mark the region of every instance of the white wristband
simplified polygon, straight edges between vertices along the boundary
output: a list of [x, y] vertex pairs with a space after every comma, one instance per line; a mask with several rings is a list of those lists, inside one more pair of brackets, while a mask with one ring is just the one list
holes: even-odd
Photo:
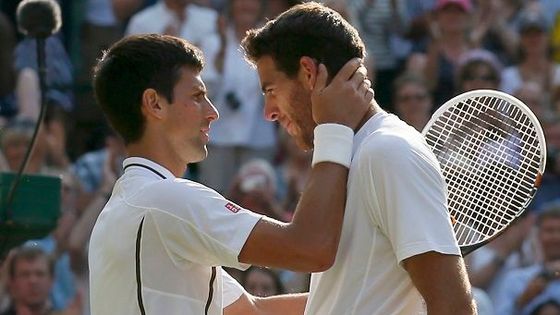
[[314, 128], [314, 149], [312, 161], [312, 166], [314, 166], [318, 163], [323, 162], [331, 162], [340, 164], [348, 168], [350, 167], [352, 155], [354, 131], [351, 128], [340, 124], [328, 123], [326, 124], [320, 124]]

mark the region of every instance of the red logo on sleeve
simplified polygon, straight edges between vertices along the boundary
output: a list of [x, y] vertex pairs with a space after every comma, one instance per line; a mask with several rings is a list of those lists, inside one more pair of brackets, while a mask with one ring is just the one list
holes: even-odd
[[225, 206], [225, 208], [234, 213], [236, 213], [240, 210], [242, 209], [238, 206], [230, 202], [228, 202]]

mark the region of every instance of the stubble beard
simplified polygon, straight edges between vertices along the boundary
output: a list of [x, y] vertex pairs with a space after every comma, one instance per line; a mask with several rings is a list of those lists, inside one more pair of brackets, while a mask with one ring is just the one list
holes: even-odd
[[293, 122], [298, 129], [298, 133], [293, 137], [298, 147], [304, 151], [309, 151], [313, 149], [314, 129], [316, 125], [312, 117], [312, 106], [309, 93], [305, 93], [303, 86], [299, 86], [292, 95], [289, 102], [294, 105], [292, 106], [293, 113], [292, 118]]

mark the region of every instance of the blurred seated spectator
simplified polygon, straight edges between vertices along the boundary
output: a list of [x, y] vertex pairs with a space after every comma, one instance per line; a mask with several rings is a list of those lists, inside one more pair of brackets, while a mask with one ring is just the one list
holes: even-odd
[[272, 162], [276, 149], [277, 141], [275, 123], [266, 120], [263, 114], [264, 99], [258, 75], [254, 68], [245, 59], [244, 54], [240, 48], [240, 43], [248, 30], [259, 26], [263, 23], [264, 1], [260, 0], [230, 0], [224, 16], [220, 18], [219, 33], [206, 39], [201, 47], [207, 58], [207, 65], [201, 75], [207, 86], [209, 97], [220, 114], [220, 119], [213, 122], [209, 134], [208, 157], [199, 163], [199, 178], [200, 182], [222, 193], [227, 190], [235, 173], [243, 163], [255, 158], [260, 158]]
[[393, 89], [394, 93], [394, 105], [395, 113], [404, 121], [415, 128], [420, 133], [431, 117], [433, 105], [432, 98], [424, 78], [417, 74], [413, 73], [404, 73], [395, 80]]
[[[27, 38], [18, 43], [15, 50], [14, 61], [17, 78], [16, 89], [16, 99], [19, 111], [17, 115], [27, 118], [36, 120], [38, 118], [41, 106], [41, 93], [38, 73], [36, 43], [34, 39]], [[46, 94], [46, 98], [49, 103], [59, 106], [66, 112], [70, 112], [74, 108], [73, 90], [73, 68], [68, 55], [58, 36], [51, 36], [46, 39], [45, 43], [46, 69], [46, 83], [47, 89]]]
[[546, 117], [540, 121], [544, 130], [544, 135], [547, 142], [547, 158], [546, 169], [541, 184], [534, 197], [530, 205], [530, 209], [538, 211], [547, 203], [558, 198], [560, 190], [560, 117]]
[[126, 35], [148, 33], [166, 34], [183, 38], [200, 47], [200, 45], [204, 39], [215, 34], [218, 16], [217, 12], [209, 8], [200, 6], [194, 3], [190, 0], [160, 0], [155, 4], [146, 8], [132, 16], [126, 30]]
[[461, 93], [478, 89], [489, 89], [496, 90], [500, 87], [502, 67], [500, 62], [493, 53], [486, 50], [479, 49], [475, 49], [467, 52], [460, 58], [457, 70], [457, 83], [458, 93]]
[[510, 271], [505, 277], [499, 289], [496, 300], [496, 315], [529, 314], [542, 303], [551, 299], [560, 303], [560, 202], [555, 202], [545, 206], [543, 210], [539, 213], [536, 224], [538, 232], [539, 245], [541, 246], [543, 257], [543, 261], [524, 268], [515, 269]]
[[[15, 95], [18, 111], [17, 116], [23, 119], [37, 120], [42, 106], [47, 106], [45, 120], [48, 124], [48, 143], [59, 145], [59, 148], [51, 148], [58, 150], [57, 154], [64, 152], [64, 156], [56, 156], [55, 159], [66, 159], [67, 124], [69, 115], [74, 109], [73, 80], [73, 68], [65, 49], [58, 36], [50, 36], [45, 43], [46, 65], [47, 69], [45, 81], [46, 87], [45, 98], [45, 104], [41, 104], [41, 91], [37, 63], [36, 40], [26, 38], [17, 45], [15, 52], [15, 69], [17, 78], [15, 90]], [[64, 167], [69, 165], [69, 159], [54, 161]]]
[[405, 33], [406, 27], [406, 9], [404, 0], [355, 0], [349, 1], [347, 6], [346, 1], [334, 0], [329, 0], [336, 9], [336, 6], [347, 19], [358, 29], [363, 40], [367, 51], [365, 64], [368, 69], [368, 76], [372, 82], [375, 93], [376, 100], [379, 105], [387, 110], [392, 111], [392, 83], [398, 74], [400, 65], [400, 51], [396, 50], [392, 44], [394, 38]]
[[[56, 170], [62, 173], [69, 167], [69, 159], [66, 154], [64, 143], [63, 144], [64, 137], [58, 136], [58, 124], [53, 124], [47, 118], [39, 130], [34, 148], [24, 173], [43, 173]], [[31, 141], [36, 123], [32, 120], [21, 118], [17, 118], [11, 120], [5, 128], [0, 136], [0, 147], [2, 154], [5, 159], [7, 168], [5, 171], [17, 172], [24, 158], [28, 147]]]
[[525, 213], [523, 217], [514, 222], [504, 233], [488, 244], [478, 249], [465, 258], [467, 265], [467, 269], [470, 281], [472, 285], [485, 291], [492, 301], [496, 301], [498, 290], [501, 286], [508, 271], [534, 264], [539, 257], [531, 233], [535, 220], [535, 215]]
[[246, 291], [255, 296], [262, 297], [266, 297], [285, 293], [284, 287], [278, 274], [274, 270], [263, 267], [251, 266], [250, 268], [243, 272], [240, 283], [244, 287]]
[[516, 58], [518, 47], [518, 35], [515, 29], [515, 23], [520, 10], [523, 7], [520, 1], [502, 0], [487, 0], [483, 1], [477, 1], [477, 7], [473, 15], [473, 28], [471, 32], [471, 39], [475, 47], [479, 47], [488, 50], [492, 52], [502, 64], [511, 64]]
[[73, 1], [63, 1], [72, 11], [64, 21], [70, 30], [67, 40], [70, 42], [69, 47], [72, 62], [76, 70], [76, 77], [74, 81], [75, 93], [75, 108], [67, 122], [69, 131], [68, 138], [69, 155], [74, 159], [89, 150], [98, 148], [90, 146], [96, 127], [105, 122], [105, 118], [95, 100], [92, 87], [92, 78], [93, 68], [103, 51], [107, 50], [112, 44], [123, 37], [126, 23], [132, 14], [148, 1], [144, 0], [75, 0]]
[[305, 151], [300, 149], [293, 138], [289, 136], [286, 130], [280, 128], [279, 133], [279, 146], [278, 161], [276, 167], [276, 171], [278, 175], [278, 194], [283, 208], [288, 214], [290, 218], [292, 217], [300, 198], [300, 196], [304, 189], [311, 170], [311, 162], [312, 156], [311, 151]]
[[288, 215], [282, 207], [277, 199], [277, 181], [275, 171], [269, 162], [261, 159], [254, 159], [242, 165], [232, 182], [228, 196], [229, 199], [244, 208], [250, 209], [255, 212], [260, 213], [284, 222], [288, 221]]
[[121, 137], [116, 134], [110, 127], [104, 127], [104, 147], [98, 150], [88, 152], [78, 158], [72, 166], [72, 170], [83, 189], [83, 193], [80, 197], [77, 207], [80, 211], [86, 207], [98, 192], [102, 191], [106, 194], [111, 192], [112, 187], [103, 187], [105, 176], [104, 167], [107, 163], [111, 172], [118, 178], [122, 173], [122, 163], [126, 155], [124, 143]]
[[49, 300], [49, 294], [52, 288], [53, 281], [54, 267], [53, 261], [44, 251], [37, 247], [29, 246], [24, 246], [15, 249], [15, 252], [9, 256], [9, 261], [6, 261], [9, 275], [8, 285], [11, 301], [9, 308], [1, 315], [80, 315], [81, 303], [78, 297], [68, 308], [62, 311], [54, 311]]
[[[39, 131], [34, 149], [30, 157], [25, 173], [36, 173], [45, 175], [62, 176], [61, 207], [62, 211], [56, 229], [43, 239], [28, 241], [32, 244], [36, 244], [43, 250], [53, 256], [56, 261], [56, 268], [54, 286], [52, 293], [52, 307], [57, 310], [65, 308], [76, 295], [73, 273], [71, 269], [70, 258], [67, 254], [67, 240], [76, 218], [76, 201], [80, 189], [78, 183], [70, 172], [65, 163], [49, 163], [48, 157], [63, 156], [63, 160], [68, 161], [65, 155], [64, 146], [59, 144], [56, 139], [49, 132], [49, 123], [47, 120]], [[17, 172], [22, 164], [27, 150], [30, 143], [35, 126], [35, 122], [29, 120], [13, 119], [4, 130], [1, 140], [1, 148], [8, 167], [5, 171]]]
[[[93, 193], [85, 194], [87, 198], [81, 198], [81, 204], [79, 210], [80, 214], [75, 223], [68, 237], [68, 251], [78, 290], [83, 293], [87, 312], [84, 314], [89, 314], [89, 276], [87, 251], [90, 236], [97, 218], [110, 196], [118, 174], [122, 173], [122, 160], [120, 151], [122, 139], [113, 139], [118, 143], [112, 143], [112, 140], [108, 141], [105, 151], [105, 157], [91, 159], [92, 164], [88, 164], [84, 159], [84, 165], [88, 165], [92, 168], [87, 168], [89, 176], [98, 176], [97, 172], [101, 173], [101, 178], [100, 182], [95, 184]], [[101, 170], [98, 170], [96, 164], [102, 161]]]
[[[5, 171], [17, 172], [24, 158], [32, 137], [35, 125], [35, 122], [27, 119], [13, 119], [4, 129], [1, 136], [0, 146], [1, 151], [6, 161], [8, 167]], [[40, 173], [46, 169], [46, 163], [47, 145], [44, 125], [38, 132], [35, 146], [31, 155], [25, 173]]]
[[560, 85], [560, 65], [556, 63], [551, 59], [550, 52], [550, 47], [548, 39], [548, 31], [543, 16], [536, 12], [529, 10], [525, 10], [521, 16], [519, 25], [520, 47], [520, 51], [519, 62], [512, 66], [505, 68], [502, 74], [501, 90], [507, 93], [512, 94], [522, 86], [526, 82], [534, 82], [543, 87], [544, 92], [547, 102], [551, 102], [552, 96], [554, 92]]
[[547, 120], [551, 118], [553, 114], [550, 109], [545, 96], [545, 92], [542, 86], [534, 82], [524, 82], [518, 89], [514, 91], [513, 95], [527, 105], [535, 115], [541, 122]]
[[[422, 70], [433, 94], [435, 110], [456, 94], [457, 89], [455, 79], [457, 66], [462, 55], [472, 48], [472, 44], [468, 36], [469, 32], [469, 20], [472, 15], [472, 4], [470, 0], [462, 0], [458, 1], [446, 0], [437, 0], [434, 12], [434, 20], [430, 28], [431, 32], [431, 40], [427, 47], [427, 51], [425, 55], [425, 65]], [[417, 58], [414, 53], [410, 58]]]

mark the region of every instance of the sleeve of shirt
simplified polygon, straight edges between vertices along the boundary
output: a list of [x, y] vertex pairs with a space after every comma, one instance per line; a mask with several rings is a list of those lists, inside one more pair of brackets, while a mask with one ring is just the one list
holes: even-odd
[[222, 270], [222, 274], [223, 290], [222, 300], [223, 308], [225, 308], [233, 303], [238, 300], [245, 291], [245, 289], [230, 275], [224, 270]]
[[447, 207], [446, 190], [445, 184], [435, 157], [424, 144], [421, 140], [411, 139], [407, 140], [396, 136], [387, 136], [365, 145], [364, 149], [361, 168], [365, 171], [362, 174], [367, 191], [371, 191], [375, 196], [370, 197], [369, 203], [373, 212], [373, 218], [381, 230], [389, 239], [399, 262], [409, 257], [430, 251], [435, 251], [445, 254], [460, 255]]
[[238, 262], [238, 256], [252, 230], [262, 216], [245, 209], [226, 199], [215, 191], [203, 185], [191, 181], [179, 179], [174, 179], [160, 182], [144, 189], [138, 196], [139, 204], [148, 206], [149, 214], [153, 219], [163, 244], [171, 257], [177, 264], [185, 264], [191, 262], [207, 265], [234, 267], [240, 269], [245, 269], [249, 266]]

